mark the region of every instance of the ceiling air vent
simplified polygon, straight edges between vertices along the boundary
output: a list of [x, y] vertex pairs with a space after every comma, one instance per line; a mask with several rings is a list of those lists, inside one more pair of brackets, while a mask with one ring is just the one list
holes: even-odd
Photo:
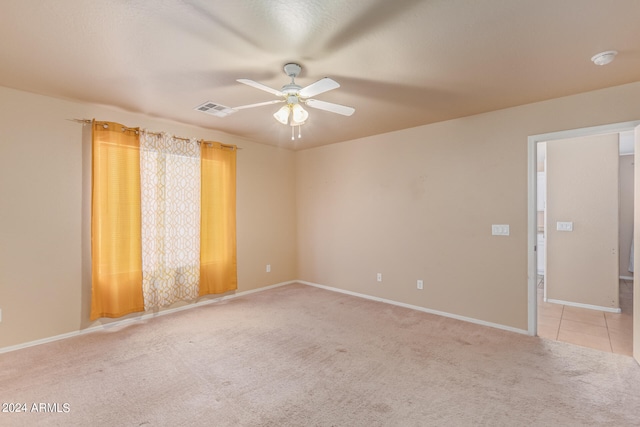
[[222, 105], [209, 101], [208, 101], [194, 108], [194, 110], [218, 117], [225, 117], [237, 111], [229, 107]]

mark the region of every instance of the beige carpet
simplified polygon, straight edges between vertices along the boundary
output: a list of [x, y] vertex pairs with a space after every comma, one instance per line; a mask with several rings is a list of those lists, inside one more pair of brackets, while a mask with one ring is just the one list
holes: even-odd
[[100, 332], [0, 355], [0, 402], [26, 403], [29, 411], [33, 403], [58, 403], [58, 413], [0, 413], [0, 425], [121, 426], [446, 426], [600, 425], [621, 426], [640, 425], [640, 367], [632, 358], [484, 327], [302, 285], [290, 285], [157, 318], [141, 324]]

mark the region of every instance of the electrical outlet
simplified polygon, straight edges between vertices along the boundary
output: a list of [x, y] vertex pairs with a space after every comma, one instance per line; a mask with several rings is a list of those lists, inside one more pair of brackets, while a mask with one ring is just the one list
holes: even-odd
[[378, 282], [382, 282], [382, 273], [377, 273], [377, 280]]
[[422, 290], [423, 288], [423, 280], [417, 280], [417, 288], [418, 290]]
[[0, 308], [0, 322], [2, 322], [2, 311]]
[[272, 265], [268, 264], [266, 266], [266, 272], [269, 273], [271, 272], [271, 266]]

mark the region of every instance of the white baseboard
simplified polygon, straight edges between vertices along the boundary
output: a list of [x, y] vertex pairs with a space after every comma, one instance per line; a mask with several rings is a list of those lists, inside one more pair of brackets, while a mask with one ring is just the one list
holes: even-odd
[[617, 308], [607, 307], [594, 305], [571, 302], [553, 299], [547, 299], [547, 302], [569, 306], [589, 309], [608, 312], [615, 313], [621, 313], [621, 309]]
[[419, 311], [463, 321], [480, 325], [508, 331], [526, 335], [530, 335], [528, 331], [503, 325], [449, 313], [430, 309], [423, 307], [399, 302], [392, 300], [354, 292], [342, 289], [300, 280], [295, 282], [311, 286], [316, 287], [353, 296], [371, 300], [385, 303]]
[[139, 322], [157, 317], [210, 304], [231, 299], [250, 294], [263, 291], [290, 284], [297, 283], [297, 281], [288, 281], [251, 290], [243, 291], [228, 295], [204, 300], [178, 307], [150, 313], [145, 313], [138, 316], [94, 326], [84, 329], [28, 342], [12, 346], [0, 348], [0, 354], [47, 343], [108, 329], [124, 326], [130, 324]]
[[619, 279], [629, 280], [633, 281], [634, 279], [634, 277], [630, 276], [619, 276]]
[[[73, 337], [144, 321], [157, 317], [214, 303], [295, 283], [299, 283], [370, 300], [381, 302], [423, 312], [464, 321], [475, 324], [527, 335], [529, 331], [449, 313], [378, 297], [305, 281], [293, 280], [246, 291], [242, 291], [229, 295], [208, 299], [178, 307], [155, 312], [142, 314], [138, 316], [94, 326], [84, 329], [11, 346], [0, 348], [0, 354]], [[614, 309], [596, 308], [602, 310], [610, 311]], [[569, 303], [559, 302], [566, 305], [572, 305]]]

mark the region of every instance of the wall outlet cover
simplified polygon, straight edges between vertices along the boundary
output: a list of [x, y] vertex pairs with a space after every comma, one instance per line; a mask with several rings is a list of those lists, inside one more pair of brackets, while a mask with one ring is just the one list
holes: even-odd
[[558, 221], [556, 225], [557, 232], [558, 231], [573, 231], [573, 222], [566, 222]]
[[509, 236], [510, 234], [510, 228], [509, 224], [493, 224], [492, 227], [492, 235], [499, 236]]

